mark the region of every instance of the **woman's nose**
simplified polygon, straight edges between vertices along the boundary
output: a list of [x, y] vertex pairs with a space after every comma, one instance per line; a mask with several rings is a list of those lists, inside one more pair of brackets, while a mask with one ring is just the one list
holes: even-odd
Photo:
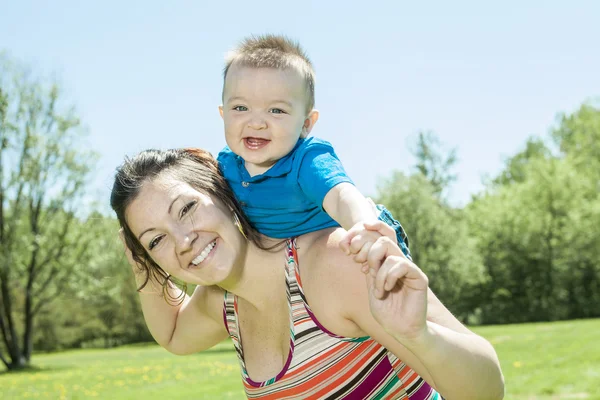
[[179, 255], [182, 255], [189, 251], [193, 250], [193, 244], [197, 237], [197, 236], [194, 232], [189, 230], [179, 229], [175, 236], [176, 238], [175, 242], [176, 246], [176, 250]]

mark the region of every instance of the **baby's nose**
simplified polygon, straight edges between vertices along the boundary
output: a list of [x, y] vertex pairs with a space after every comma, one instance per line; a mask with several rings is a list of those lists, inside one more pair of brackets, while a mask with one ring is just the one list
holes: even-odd
[[265, 119], [259, 116], [258, 116], [251, 118], [248, 125], [250, 128], [258, 130], [259, 129], [265, 129], [266, 127], [266, 123]]

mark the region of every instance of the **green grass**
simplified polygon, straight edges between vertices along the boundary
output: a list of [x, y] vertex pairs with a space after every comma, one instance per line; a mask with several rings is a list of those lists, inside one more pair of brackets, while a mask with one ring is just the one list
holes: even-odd
[[525, 399], [529, 400], [542, 399], [600, 399], [600, 319], [547, 323], [505, 325], [481, 327], [473, 330], [487, 338], [495, 347], [499, 355], [505, 377], [506, 391], [505, 399]]
[[[0, 399], [133, 399], [137, 400], [206, 399], [244, 399], [237, 359], [229, 344], [222, 344], [207, 352], [185, 357], [174, 356], [155, 345], [131, 346], [108, 350], [78, 350], [34, 356], [33, 362], [37, 369], [16, 373], [0, 373]], [[490, 340], [498, 351], [505, 375], [507, 392], [506, 399], [600, 399], [600, 319], [549, 323], [493, 326], [476, 328], [477, 332]]]
[[158, 399], [162, 400], [179, 399], [245, 399], [236, 355], [229, 344], [221, 344], [210, 350], [199, 354], [182, 357], [173, 355], [156, 345], [130, 346], [106, 350], [75, 350], [34, 356], [33, 362], [37, 369], [23, 372], [0, 374], [0, 399], [47, 399], [66, 400], [87, 399], [134, 400]]

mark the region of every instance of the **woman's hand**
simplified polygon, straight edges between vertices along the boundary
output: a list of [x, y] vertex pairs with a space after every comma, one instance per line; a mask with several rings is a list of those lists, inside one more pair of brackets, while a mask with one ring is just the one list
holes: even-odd
[[[368, 289], [370, 309], [372, 314], [379, 324], [390, 334], [400, 341], [403, 339], [412, 340], [421, 336], [426, 328], [428, 284], [428, 278], [417, 266], [406, 257], [398, 246], [386, 236], [381, 236], [370, 248], [367, 257], [368, 270], [366, 280]], [[391, 228], [379, 220], [378, 222], [364, 225], [367, 230], [384, 231]]]

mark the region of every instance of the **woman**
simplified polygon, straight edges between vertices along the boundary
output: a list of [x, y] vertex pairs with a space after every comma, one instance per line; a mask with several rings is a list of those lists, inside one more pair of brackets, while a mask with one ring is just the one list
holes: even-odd
[[[365, 398], [454, 399], [501, 399], [504, 391], [503, 378], [495, 351], [489, 343], [459, 323], [428, 288], [428, 280], [421, 270], [404, 256], [398, 246], [383, 236], [374, 243], [367, 254], [368, 273], [362, 274], [360, 265], [339, 249], [339, 243], [346, 231], [334, 228], [311, 233], [285, 241], [282, 245], [259, 237], [250, 227], [210, 154], [201, 150], [150, 150], [128, 160], [118, 169], [111, 197], [111, 204], [118, 217], [140, 291], [141, 304], [148, 327], [158, 343], [174, 354], [188, 354], [207, 349], [228, 337], [232, 338], [238, 354], [246, 393], [249, 398], [338, 398], [361, 399]], [[171, 276], [198, 286], [192, 296], [188, 296], [169, 281]], [[382, 223], [375, 223], [368, 229], [389, 234], [391, 228]], [[361, 235], [357, 235], [351, 245], [360, 245]]]

